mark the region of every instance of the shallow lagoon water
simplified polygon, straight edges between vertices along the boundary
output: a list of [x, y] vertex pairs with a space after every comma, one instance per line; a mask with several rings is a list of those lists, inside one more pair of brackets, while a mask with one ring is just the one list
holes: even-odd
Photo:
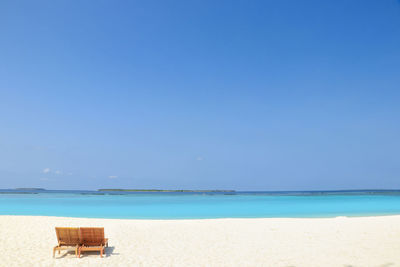
[[257, 218], [286, 217], [291, 218], [314, 217], [359, 216], [387, 215], [400, 214], [400, 192], [380, 192], [370, 191], [348, 192], [246, 192], [224, 193], [134, 193], [114, 192], [101, 193], [94, 191], [28, 191], [0, 190], [0, 215], [29, 215], [75, 217], [99, 218], [136, 219], [196, 219], [219, 218]]

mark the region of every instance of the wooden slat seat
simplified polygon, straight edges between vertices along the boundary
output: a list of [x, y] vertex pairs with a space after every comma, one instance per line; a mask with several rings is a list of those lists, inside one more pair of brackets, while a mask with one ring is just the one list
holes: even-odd
[[78, 249], [78, 257], [80, 257], [82, 251], [99, 251], [100, 253], [100, 257], [102, 257], [103, 256], [105, 247], [108, 247], [108, 239], [104, 237], [104, 228], [96, 227], [80, 227], [79, 232], [80, 240], [81, 244]]
[[75, 255], [78, 256], [78, 249], [80, 245], [80, 243], [79, 228], [63, 227], [57, 227], [55, 228], [58, 242], [58, 245], [53, 248], [53, 257], [55, 257], [55, 252], [58, 251], [60, 255], [60, 250], [71, 250], [71, 249], [75, 250]]

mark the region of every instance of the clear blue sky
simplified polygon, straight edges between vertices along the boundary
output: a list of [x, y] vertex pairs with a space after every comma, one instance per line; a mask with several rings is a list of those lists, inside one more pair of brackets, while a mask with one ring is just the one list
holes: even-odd
[[0, 188], [41, 187], [54, 189], [139, 188], [269, 190], [310, 190], [325, 189], [400, 188], [400, 1], [393, 0], [271, 1], [68, 1], [7, 1], [0, 1]]

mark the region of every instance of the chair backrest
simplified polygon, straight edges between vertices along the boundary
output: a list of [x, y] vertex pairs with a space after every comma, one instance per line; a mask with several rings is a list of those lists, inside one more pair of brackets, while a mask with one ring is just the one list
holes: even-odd
[[80, 244], [79, 229], [80, 228], [62, 227], [56, 227], [55, 229], [59, 245], [71, 246], [75, 246]]
[[93, 246], [97, 246], [104, 245], [105, 240], [104, 235], [104, 228], [96, 227], [81, 227], [80, 230], [80, 237], [81, 243], [82, 245]]

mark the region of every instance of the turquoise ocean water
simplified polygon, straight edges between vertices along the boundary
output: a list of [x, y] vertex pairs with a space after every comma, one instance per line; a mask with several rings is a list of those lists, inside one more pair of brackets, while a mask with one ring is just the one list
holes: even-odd
[[34, 191], [0, 190], [0, 215], [34, 215], [95, 218], [121, 218], [144, 219], [193, 219], [216, 218], [257, 218], [280, 217], [322, 217], [387, 215], [400, 214], [400, 191], [349, 191], [291, 192], [247, 192], [221, 193], [101, 193], [94, 191]]

